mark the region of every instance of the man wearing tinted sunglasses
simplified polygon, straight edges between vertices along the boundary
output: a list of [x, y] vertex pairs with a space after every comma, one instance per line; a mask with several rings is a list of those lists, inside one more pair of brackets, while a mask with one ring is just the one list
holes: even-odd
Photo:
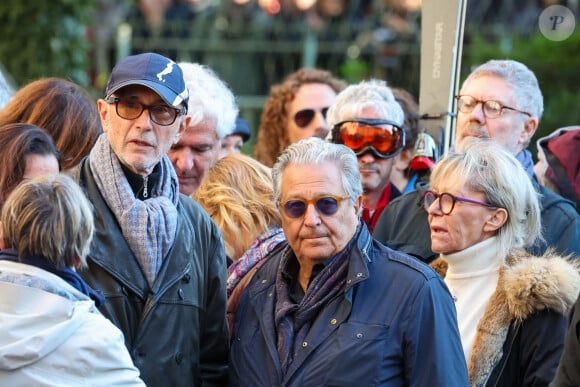
[[[527, 147], [538, 126], [543, 110], [543, 97], [534, 73], [523, 64], [512, 60], [491, 60], [476, 68], [465, 80], [457, 98], [457, 128], [455, 136], [455, 150], [460, 151], [462, 145], [471, 138], [489, 139], [507, 148], [522, 163], [541, 198], [541, 212], [544, 240], [528, 247], [528, 252], [534, 255], [542, 255], [548, 247], [555, 249], [559, 254], [580, 256], [580, 218], [572, 202], [552, 192], [539, 184], [534, 174], [532, 157]], [[417, 191], [408, 194], [393, 202], [381, 216], [377, 224], [374, 235], [377, 239], [393, 248], [414, 255], [427, 263], [437, 256], [431, 249], [431, 241], [426, 212], [421, 207], [421, 193], [429, 188], [424, 186]]]
[[403, 386], [468, 386], [467, 370], [456, 321], [455, 307], [451, 296], [439, 275], [425, 265], [417, 265], [412, 257], [394, 251], [375, 241], [359, 218], [362, 190], [357, 157], [349, 148], [316, 138], [309, 138], [289, 146], [278, 159], [272, 170], [275, 198], [280, 207], [282, 227], [289, 246], [272, 254], [251, 279], [240, 299], [233, 327], [229, 367], [229, 386], [236, 386]]
[[335, 103], [329, 108], [328, 119], [333, 128], [330, 134], [332, 142], [345, 145], [354, 151], [357, 156], [363, 187], [362, 218], [372, 234], [379, 217], [382, 212], [393, 199], [400, 196], [400, 192], [390, 180], [391, 173], [395, 162], [395, 157], [401, 152], [405, 145], [405, 132], [401, 127], [404, 117], [404, 113], [400, 105], [396, 100], [391, 90], [383, 80], [369, 80], [345, 88], [337, 97]]
[[337, 93], [346, 87], [346, 83], [336, 78], [328, 71], [310, 68], [303, 68], [289, 75], [281, 84], [275, 85], [271, 88], [269, 97], [265, 104], [261, 119], [258, 135], [253, 154], [254, 158], [268, 167], [272, 167], [276, 159], [287, 146], [302, 139], [315, 136], [322, 138], [326, 137], [330, 129], [326, 119], [326, 114], [329, 106], [333, 103]]
[[93, 206], [96, 221], [93, 241], [87, 259], [88, 268], [79, 272], [85, 281], [105, 297], [106, 301], [99, 310], [123, 332], [128, 350], [144, 381], [149, 386], [187, 386], [202, 385], [223, 386], [227, 376], [228, 330], [226, 320], [226, 259], [223, 240], [217, 226], [203, 209], [190, 198], [180, 194], [178, 179], [166, 152], [180, 137], [190, 122], [187, 115], [189, 95], [181, 68], [172, 60], [156, 53], [143, 53], [122, 58], [111, 71], [104, 98], [98, 100], [99, 114], [104, 131], [87, 157], [81, 161], [76, 177]]

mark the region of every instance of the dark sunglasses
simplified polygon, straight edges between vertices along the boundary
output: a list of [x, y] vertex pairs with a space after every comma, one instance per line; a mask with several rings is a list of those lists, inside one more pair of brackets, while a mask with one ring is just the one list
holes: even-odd
[[320, 215], [330, 216], [336, 213], [338, 210], [339, 205], [341, 201], [351, 198], [348, 196], [343, 197], [330, 195], [326, 195], [317, 198], [308, 200], [304, 199], [291, 199], [282, 203], [283, 212], [290, 218], [301, 218], [306, 212], [308, 205], [313, 204]]
[[320, 110], [310, 109], [304, 109], [299, 111], [295, 114], [293, 118], [296, 125], [301, 128], [305, 128], [311, 123], [314, 118], [317, 111], [320, 111], [324, 118], [326, 118], [327, 110], [328, 112], [329, 107], [325, 107]]
[[401, 128], [399, 124], [389, 120], [379, 120], [351, 119], [337, 123], [333, 128], [332, 137], [335, 143], [343, 144], [354, 151], [357, 156], [361, 156], [370, 151], [375, 157], [385, 159], [394, 157], [400, 153], [405, 145], [405, 131]]
[[116, 97], [108, 97], [105, 102], [115, 105], [117, 115], [122, 118], [128, 120], [138, 119], [147, 108], [151, 120], [158, 125], [167, 126], [174, 123], [178, 115], [182, 115], [186, 114], [185, 108], [176, 108], [163, 104], [151, 105], [147, 105], [135, 100], [127, 99], [123, 99]]

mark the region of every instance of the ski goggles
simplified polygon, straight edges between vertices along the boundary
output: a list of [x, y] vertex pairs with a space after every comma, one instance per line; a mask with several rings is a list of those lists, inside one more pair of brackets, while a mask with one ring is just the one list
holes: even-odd
[[293, 118], [296, 125], [301, 128], [305, 128], [311, 123], [315, 116], [318, 111], [326, 118], [326, 114], [329, 108], [330, 107], [325, 107], [319, 110], [311, 109], [304, 109], [299, 111], [295, 114]]
[[326, 195], [311, 200], [301, 199], [293, 199], [285, 201], [281, 206], [285, 215], [291, 218], [301, 218], [306, 212], [308, 205], [313, 204], [319, 214], [326, 216], [330, 216], [336, 213], [338, 210], [339, 205], [342, 201], [350, 198], [349, 196], [341, 197], [340, 196]]
[[352, 119], [339, 122], [333, 128], [333, 133], [332, 137], [335, 143], [343, 144], [355, 152], [357, 156], [361, 156], [370, 151], [376, 158], [386, 159], [394, 157], [399, 154], [405, 145], [405, 133], [398, 123], [388, 120], [384, 120], [374, 119], [370, 120], [362, 119]]

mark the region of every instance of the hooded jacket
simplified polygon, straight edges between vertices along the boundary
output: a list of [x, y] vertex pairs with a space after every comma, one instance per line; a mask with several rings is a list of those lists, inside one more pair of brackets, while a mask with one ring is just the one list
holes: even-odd
[[124, 344], [122, 333], [96, 309], [93, 301], [57, 276], [39, 268], [21, 263], [0, 260], [0, 385], [7, 386], [144, 386]]
[[560, 128], [549, 135], [538, 139], [537, 144], [538, 152], [542, 152], [546, 160], [547, 166], [545, 173], [545, 177], [554, 185], [557, 192], [564, 197], [574, 202], [576, 206], [576, 210], [580, 213], [580, 157], [577, 151], [580, 145], [580, 126], [571, 126]]
[[[567, 325], [567, 316], [580, 291], [580, 275], [578, 271], [578, 263], [568, 261], [552, 252], [548, 252], [540, 257], [533, 256], [522, 250], [517, 250], [507, 257], [505, 263], [500, 269], [497, 287], [486, 307], [484, 314], [478, 323], [475, 341], [468, 364], [470, 386], [547, 386], [554, 376], [562, 353]], [[442, 258], [438, 258], [430, 265], [444, 277], [448, 266]]]

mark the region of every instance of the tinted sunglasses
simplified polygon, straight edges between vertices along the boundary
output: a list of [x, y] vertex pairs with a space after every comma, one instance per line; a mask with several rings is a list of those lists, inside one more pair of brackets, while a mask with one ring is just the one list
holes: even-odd
[[375, 157], [385, 159], [394, 157], [399, 154], [405, 145], [405, 133], [398, 123], [388, 120], [378, 120], [352, 119], [339, 122], [333, 128], [332, 137], [335, 143], [343, 144], [354, 151], [357, 156], [361, 156], [370, 151]]
[[320, 111], [322, 115], [326, 118], [326, 114], [329, 108], [330, 107], [325, 107], [320, 110], [310, 109], [304, 109], [297, 112], [294, 116], [294, 122], [298, 127], [303, 128], [307, 127], [311, 123], [315, 116], [317, 111]]
[[304, 199], [290, 199], [281, 204], [284, 214], [290, 218], [301, 218], [306, 212], [308, 205], [313, 204], [320, 215], [330, 216], [336, 213], [338, 210], [339, 205], [341, 201], [351, 198], [348, 196], [343, 197], [330, 195], [326, 195], [317, 198], [308, 200]]

